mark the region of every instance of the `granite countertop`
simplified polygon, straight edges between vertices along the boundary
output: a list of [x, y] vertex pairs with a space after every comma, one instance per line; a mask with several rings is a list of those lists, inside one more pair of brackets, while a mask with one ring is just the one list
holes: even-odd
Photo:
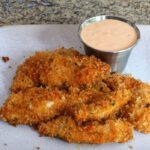
[[77, 24], [81, 22], [83, 20], [87, 18], [92, 16], [105, 14], [109, 15], [113, 15], [122, 16], [139, 24], [150, 24], [150, 1], [148, 0], [93, 0], [88, 0], [84, 1], [78, 0], [1, 0], [0, 5], [0, 25], [19, 24], [46, 24], [50, 23], [67, 24]]

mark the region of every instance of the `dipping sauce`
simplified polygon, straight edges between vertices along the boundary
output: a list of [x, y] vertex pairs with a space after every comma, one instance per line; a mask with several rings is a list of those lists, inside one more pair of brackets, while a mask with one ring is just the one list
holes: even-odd
[[117, 20], [113, 19], [107, 19], [105, 20], [93, 23], [90, 24], [84, 27], [81, 32], [81, 37], [84, 42], [91, 47], [97, 49], [97, 50], [110, 51], [116, 51], [126, 49], [132, 46], [137, 40], [137, 34], [134, 28], [128, 24], [122, 21]]

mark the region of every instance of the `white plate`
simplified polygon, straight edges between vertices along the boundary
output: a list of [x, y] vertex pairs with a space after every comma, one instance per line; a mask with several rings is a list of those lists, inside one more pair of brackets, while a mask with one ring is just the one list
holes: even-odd
[[[38, 50], [50, 49], [54, 49], [61, 46], [68, 47], [73, 47], [79, 50], [83, 53], [83, 48], [81, 44], [77, 35], [77, 25], [29, 25], [25, 26], [12, 26], [4, 27], [0, 28], [0, 56], [9, 56], [10, 60], [9, 62], [5, 63], [0, 59], [0, 106], [4, 102], [7, 97], [9, 93], [9, 88], [17, 66], [25, 60], [24, 56], [27, 57], [33, 54]], [[90, 150], [88, 149], [108, 150], [112, 149], [117, 150], [124, 150], [131, 149], [130, 146], [132, 146], [134, 150], [150, 150], [150, 135], [147, 135], [136, 132], [134, 132], [134, 140], [127, 143], [121, 144], [116, 143], [110, 144], [94, 145], [82, 144], [69, 144], [61, 140], [45, 137], [39, 137], [38, 133], [29, 127], [20, 125], [21, 126], [14, 127], [4, 122], [0, 122], [0, 150], [33, 150], [37, 148], [35, 147], [40, 147], [41, 150], [64, 150], [68, 149], [79, 150]], [[133, 51], [130, 57], [126, 68], [124, 73], [131, 73], [137, 78], [141, 79], [145, 81], [150, 82], [150, 48], [149, 44], [150, 40], [150, 26], [139, 26], [141, 33], [141, 40], [138, 45]], [[13, 68], [7, 68], [10, 64]]]

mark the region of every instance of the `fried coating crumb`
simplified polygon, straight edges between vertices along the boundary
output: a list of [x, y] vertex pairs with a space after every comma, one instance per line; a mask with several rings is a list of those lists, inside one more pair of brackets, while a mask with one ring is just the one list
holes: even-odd
[[5, 56], [2, 56], [2, 59], [4, 63], [8, 62], [9, 61], [9, 57]]
[[91, 87], [99, 82], [103, 81], [101, 80], [106, 78], [107, 78], [107, 77], [110, 73], [110, 69], [108, 65], [105, 64], [95, 57], [94, 56], [88, 57], [90, 56], [83, 56], [79, 61], [80, 62], [77, 62], [78, 67], [79, 65], [79, 70], [78, 68], [75, 75], [76, 79], [77, 85], [81, 85], [81, 86], [85, 85], [91, 88]]
[[127, 142], [127, 141], [132, 139], [132, 128], [129, 124], [129, 123], [124, 121], [118, 120], [106, 120], [108, 121], [104, 124], [100, 124], [99, 122], [91, 122], [84, 125], [79, 125], [72, 119], [68, 116], [61, 116], [57, 118], [52, 120], [47, 123], [44, 123], [40, 124], [38, 129], [40, 133], [40, 134], [52, 137], [58, 137], [63, 139], [69, 142], [70, 143], [75, 143], [73, 142], [80, 143], [89, 143], [96, 144], [100, 143], [117, 142]]
[[116, 73], [112, 74], [110, 72], [110, 66], [94, 56], [88, 56], [80, 54], [79, 52], [71, 48], [69, 49], [61, 48], [54, 51], [49, 51], [39, 52], [25, 60], [23, 64], [18, 67], [11, 88], [11, 93], [10, 95], [4, 104], [0, 109], [0, 119], [13, 125], [24, 124], [37, 127], [39, 132], [43, 135], [47, 135], [51, 137], [58, 137], [70, 142], [85, 143], [89, 143], [93, 144], [97, 143], [120, 142], [125, 142], [132, 139], [132, 128], [144, 133], [150, 133], [150, 85], [137, 80], [130, 76], [127, 76]]
[[122, 107], [126, 104], [127, 104], [131, 97], [131, 92], [128, 90], [126, 90], [122, 89], [124, 90], [119, 90], [107, 93], [98, 92], [95, 94], [93, 94], [93, 96], [91, 100], [86, 102], [87, 103], [80, 103], [80, 104], [75, 106], [75, 108], [70, 107], [70, 114], [74, 114], [75, 119], [78, 121], [96, 120], [100, 120], [109, 116], [113, 114], [114, 112], [114, 114]]
[[87, 90], [88, 91], [83, 91], [79, 92], [75, 89], [71, 89], [71, 93], [69, 94], [64, 92], [57, 89], [53, 90], [49, 88], [44, 88], [40, 87], [38, 88], [29, 88], [25, 90], [21, 91], [17, 93], [12, 93], [7, 100], [3, 106], [0, 111], [0, 118], [14, 125], [21, 124], [27, 124], [31, 125], [39, 123], [42, 121], [46, 121], [60, 114], [63, 110], [73, 106], [74, 105], [79, 103], [83, 103], [87, 101], [91, 98], [92, 92]]
[[92, 56], [91, 57], [82, 55], [78, 52], [72, 49], [66, 49], [63, 48], [53, 51], [38, 52], [33, 56], [32, 56], [26, 60], [23, 64], [19, 66], [17, 70], [16, 75], [13, 82], [12, 89], [13, 92], [17, 92], [24, 89], [41, 85], [46, 86], [55, 87], [59, 87], [61, 88], [64, 84], [68, 87], [69, 86], [77, 86], [81, 87], [85, 86], [91, 87], [96, 83], [101, 81], [102, 79], [107, 77], [110, 73], [110, 66], [107, 64]]
[[57, 112], [58, 108], [60, 111], [60, 105], [63, 109], [64, 102], [63, 100], [65, 96], [65, 94], [60, 92], [61, 91], [51, 91], [50, 89], [36, 88], [31, 88], [24, 91], [19, 91], [21, 92], [11, 94], [10, 96], [0, 111], [0, 118], [4, 119], [3, 120], [8, 122], [14, 125], [19, 124], [29, 124], [31, 125], [50, 118], [57, 114], [58, 110]]
[[40, 150], [40, 149], [39, 145], [37, 148], [36, 146], [36, 150]]
[[150, 94], [150, 85], [147, 84], [142, 82], [139, 80], [137, 80], [130, 76], [126, 76], [119, 74], [113, 74], [106, 82], [114, 89], [121, 88], [125, 88], [130, 89], [131, 93], [132, 91], [132, 95], [131, 99], [128, 104], [123, 107], [120, 111], [122, 116], [120, 117], [125, 117], [129, 122], [133, 124], [134, 128], [139, 131], [145, 133], [150, 133]]
[[127, 146], [131, 149], [133, 149], [133, 146], [131, 145]]

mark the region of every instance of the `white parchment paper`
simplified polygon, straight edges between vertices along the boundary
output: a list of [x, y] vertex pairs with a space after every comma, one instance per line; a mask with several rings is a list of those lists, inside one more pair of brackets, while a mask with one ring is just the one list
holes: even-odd
[[[17, 66], [25, 60], [28, 56], [33, 55], [35, 51], [40, 50], [50, 49], [51, 50], [62, 46], [67, 47], [74, 47], [84, 54], [84, 51], [77, 34], [78, 25], [28, 25], [24, 26], [12, 26], [4, 27], [0, 28], [0, 56], [7, 56], [10, 58], [10, 62], [5, 63], [0, 59], [0, 106], [4, 102], [7, 97], [9, 93], [9, 88], [11, 84]], [[132, 146], [134, 150], [150, 150], [150, 135], [146, 135], [138, 132], [134, 132], [134, 140], [124, 144], [117, 144], [119, 143], [97, 145], [79, 144], [69, 144], [61, 140], [45, 137], [39, 137], [38, 133], [31, 128], [27, 126], [19, 125], [21, 126], [14, 127], [4, 122], [0, 121], [0, 150], [33, 150], [37, 148], [35, 147], [40, 147], [40, 150], [65, 150], [69, 149], [78, 150], [112, 150], [110, 149], [119, 150], [124, 150], [131, 149], [130, 146]], [[131, 54], [127, 65], [124, 73], [129, 73], [137, 78], [150, 83], [150, 26], [143, 26], [139, 26], [141, 33], [141, 39], [138, 45], [134, 49]], [[12, 68], [8, 68], [11, 64]]]

